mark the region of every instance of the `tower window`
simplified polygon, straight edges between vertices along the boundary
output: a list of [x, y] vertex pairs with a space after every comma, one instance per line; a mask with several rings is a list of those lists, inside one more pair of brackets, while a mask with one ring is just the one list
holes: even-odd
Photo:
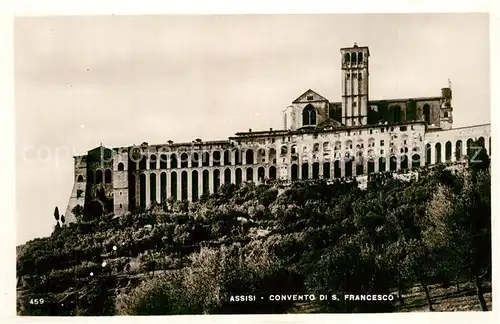
[[348, 63], [346, 64], [350, 63], [350, 55], [349, 53], [345, 53], [344, 57], [345, 63]]

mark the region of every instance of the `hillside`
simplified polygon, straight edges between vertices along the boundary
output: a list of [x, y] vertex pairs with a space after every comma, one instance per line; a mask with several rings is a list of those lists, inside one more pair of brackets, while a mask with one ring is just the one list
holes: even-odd
[[[491, 309], [491, 272], [490, 177], [489, 166], [449, 172], [442, 166], [420, 173], [419, 180], [407, 181], [395, 179], [389, 174], [376, 174], [369, 179], [364, 191], [356, 183], [296, 182], [290, 186], [245, 184], [222, 186], [217, 193], [193, 203], [169, 201], [146, 210], [138, 210], [117, 219], [110, 214], [94, 220], [83, 214], [77, 222], [56, 227], [51, 237], [35, 239], [17, 248], [18, 315], [211, 314], [315, 312], [390, 312], [399, 311]], [[269, 301], [269, 295], [338, 294], [393, 294], [395, 300], [371, 302], [337, 300], [319, 301]], [[231, 296], [256, 296], [254, 301], [233, 302]]]

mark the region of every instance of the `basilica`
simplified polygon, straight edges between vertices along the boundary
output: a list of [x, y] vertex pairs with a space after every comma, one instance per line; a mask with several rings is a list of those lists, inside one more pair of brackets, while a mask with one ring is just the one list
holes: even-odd
[[195, 140], [191, 142], [154, 144], [144, 143], [138, 146], [108, 148], [101, 146], [88, 151], [86, 155], [74, 157], [74, 183], [66, 213], [66, 220], [71, 221], [75, 219], [73, 211], [76, 206], [84, 208], [91, 205], [97, 206], [104, 212], [119, 216], [139, 207], [146, 208], [155, 202], [160, 203], [168, 199], [195, 201], [203, 194], [216, 192], [221, 185], [227, 183], [257, 182], [272, 179], [279, 179], [285, 182], [307, 179], [338, 179], [365, 176], [370, 173], [418, 168], [437, 163], [462, 161], [471, 143], [477, 141], [491, 154], [490, 124], [453, 128], [453, 110], [451, 85], [440, 90], [437, 96], [380, 100], [374, 101], [369, 99], [369, 47], [355, 45], [340, 49], [341, 71], [341, 101], [332, 102], [318, 93], [310, 89], [299, 96], [284, 110], [282, 129], [252, 130], [237, 133], [225, 139], [210, 141]]

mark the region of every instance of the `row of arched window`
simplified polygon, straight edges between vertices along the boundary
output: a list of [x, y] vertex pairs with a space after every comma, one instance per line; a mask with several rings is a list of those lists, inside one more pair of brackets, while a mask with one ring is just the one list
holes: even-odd
[[[102, 169], [95, 170], [95, 174], [93, 170], [87, 170], [87, 183], [94, 184], [108, 183], [112, 183], [112, 172], [109, 168], [103, 171]], [[78, 175], [77, 182], [83, 182], [84, 180], [82, 175]]]
[[344, 56], [345, 63], [347, 64], [351, 63], [352, 64], [362, 63], [363, 61], [363, 53], [361, 52], [354, 52], [352, 53], [345, 53]]
[[[462, 160], [465, 155], [469, 155], [471, 150], [478, 149], [474, 147], [474, 141], [472, 138], [468, 138], [465, 144], [466, 146], [464, 150], [462, 140], [457, 140], [454, 146], [451, 141], [447, 141], [444, 145], [444, 160], [443, 157], [443, 149], [442, 145], [439, 141], [433, 145], [429, 144], [426, 145], [426, 164], [440, 163], [452, 161], [454, 156], [454, 160], [458, 161]], [[486, 143], [484, 137], [480, 136], [478, 139], [479, 147], [486, 148]], [[487, 153], [491, 154], [491, 138], [489, 138], [488, 149]], [[432, 154], [432, 149], [434, 149], [434, 161], [431, 160]]]

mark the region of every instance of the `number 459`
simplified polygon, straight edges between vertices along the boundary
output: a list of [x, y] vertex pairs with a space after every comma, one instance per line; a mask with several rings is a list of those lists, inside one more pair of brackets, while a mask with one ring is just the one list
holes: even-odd
[[30, 299], [30, 302], [29, 303], [33, 305], [40, 305], [44, 304], [44, 299], [42, 298], [36, 298], [34, 299]]

